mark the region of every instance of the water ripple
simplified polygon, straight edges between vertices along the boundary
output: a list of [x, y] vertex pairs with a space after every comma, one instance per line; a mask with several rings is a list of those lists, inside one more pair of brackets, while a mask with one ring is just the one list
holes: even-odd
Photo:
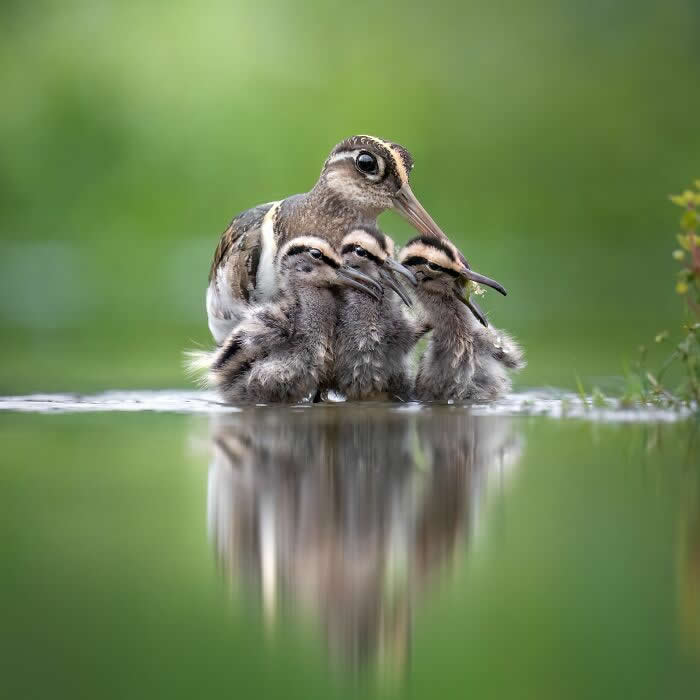
[[[418, 412], [429, 411], [435, 406], [448, 406], [469, 411], [472, 415], [505, 416], [543, 416], [556, 419], [573, 418], [612, 423], [672, 422], [687, 419], [694, 413], [690, 410], [665, 409], [651, 406], [623, 407], [615, 399], [605, 399], [603, 406], [593, 406], [591, 401], [569, 392], [549, 389], [513, 393], [498, 401], [488, 404], [453, 403], [427, 404], [415, 402], [400, 404], [392, 403], [346, 404], [350, 406], [381, 406], [391, 412]], [[214, 393], [202, 391], [170, 390], [148, 390], [144, 391], [109, 391], [93, 395], [73, 394], [40, 394], [0, 397], [0, 410], [22, 412], [49, 413], [98, 412], [110, 411], [129, 412], [147, 411], [151, 412], [200, 413], [210, 414], [241, 412], [243, 408], [222, 403]], [[311, 406], [310, 404], [293, 406], [288, 409], [312, 408], [316, 410], [336, 410], [344, 401], [333, 401]]]

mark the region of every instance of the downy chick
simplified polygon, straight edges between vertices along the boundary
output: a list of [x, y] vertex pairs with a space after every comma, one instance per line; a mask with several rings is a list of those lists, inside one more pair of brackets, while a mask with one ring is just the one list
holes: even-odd
[[399, 273], [415, 286], [416, 280], [412, 273], [393, 259], [393, 241], [374, 226], [364, 225], [356, 228], [344, 237], [341, 244], [342, 261], [346, 267], [361, 272], [382, 285], [382, 291], [378, 300], [356, 288], [344, 288], [340, 295], [335, 345], [335, 363], [332, 387], [350, 400], [410, 398], [412, 391], [412, 381], [408, 367], [409, 354], [418, 339], [416, 323], [404, 314], [396, 293], [406, 305], [411, 306], [411, 301], [406, 292], [394, 278], [392, 273]]
[[335, 333], [338, 289], [344, 286], [356, 288], [369, 298], [379, 296], [382, 287], [357, 271], [344, 268], [340, 257], [325, 240], [311, 236], [293, 238], [279, 251], [277, 275], [281, 285], [280, 291], [270, 302], [254, 307], [232, 332], [211, 358], [208, 380], [228, 402], [299, 402], [314, 396], [320, 385], [329, 379], [333, 365], [333, 341]]
[[427, 348], [421, 358], [415, 384], [415, 395], [420, 400], [457, 400], [488, 401], [496, 399], [510, 390], [511, 382], [508, 371], [520, 369], [525, 366], [522, 351], [518, 344], [505, 333], [491, 327], [487, 328], [477, 323], [467, 307], [466, 288], [469, 280], [488, 284], [494, 281], [471, 270], [466, 271], [460, 262], [458, 251], [449, 242], [429, 237], [418, 237], [410, 241], [401, 252], [398, 260], [415, 274], [418, 284], [416, 293], [433, 332]]

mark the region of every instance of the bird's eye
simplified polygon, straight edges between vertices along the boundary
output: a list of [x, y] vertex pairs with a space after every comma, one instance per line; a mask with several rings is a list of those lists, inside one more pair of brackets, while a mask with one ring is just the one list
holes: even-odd
[[316, 249], [312, 249], [309, 251], [311, 256], [316, 259], [320, 259], [322, 257], [322, 253], [320, 250]]
[[376, 157], [367, 151], [361, 151], [356, 158], [356, 166], [360, 172], [370, 175], [378, 174], [378, 163]]
[[432, 262], [428, 262], [428, 268], [434, 271], [438, 271], [440, 269], [439, 265], [436, 264]]
[[354, 251], [356, 255], [361, 256], [359, 257], [364, 257], [367, 255], [367, 251], [363, 248], [360, 246], [356, 246]]

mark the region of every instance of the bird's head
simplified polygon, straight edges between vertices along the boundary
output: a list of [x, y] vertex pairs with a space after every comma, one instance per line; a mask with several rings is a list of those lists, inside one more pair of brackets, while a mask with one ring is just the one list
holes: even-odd
[[394, 209], [406, 219], [422, 234], [442, 238], [446, 236], [420, 203], [412, 191], [409, 182], [409, 176], [414, 164], [413, 158], [409, 151], [399, 144], [368, 135], [359, 135], [348, 138], [334, 147], [323, 166], [320, 181], [338, 196], [358, 209], [373, 217], [388, 209]]
[[475, 282], [489, 286], [505, 295], [505, 289], [497, 282], [468, 268], [460, 258], [459, 251], [448, 241], [424, 236], [413, 238], [404, 246], [399, 256], [399, 262], [412, 271], [417, 280], [417, 292], [420, 297], [434, 300], [438, 297], [455, 297], [467, 306], [469, 301], [465, 294], [469, 282]]
[[397, 293], [406, 305], [411, 305], [410, 297], [394, 277], [394, 273], [402, 275], [411, 284], [415, 286], [416, 278], [410, 270], [397, 262], [393, 257], [394, 249], [393, 241], [375, 227], [365, 225], [356, 227], [343, 238], [341, 245], [341, 254], [345, 267], [359, 271]]
[[358, 270], [349, 269], [343, 265], [343, 260], [328, 242], [321, 238], [313, 236], [301, 236], [288, 241], [280, 251], [278, 258], [278, 275], [284, 286], [297, 288], [304, 287], [329, 288], [346, 286], [360, 290], [378, 299], [381, 286], [369, 277]]

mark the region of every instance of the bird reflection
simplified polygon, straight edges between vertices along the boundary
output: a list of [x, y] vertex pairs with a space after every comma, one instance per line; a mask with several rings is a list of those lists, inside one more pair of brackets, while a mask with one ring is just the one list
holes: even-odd
[[257, 408], [213, 419], [211, 435], [212, 455], [208, 484], [208, 527], [219, 564], [227, 576], [250, 595], [259, 596], [266, 623], [273, 625], [281, 610], [290, 609], [316, 620], [333, 659], [357, 670], [373, 665], [387, 677], [400, 677], [409, 665], [413, 607], [429, 589], [432, 580], [448, 569], [476, 531], [478, 514], [492, 485], [499, 489], [521, 454], [522, 442], [508, 418], [471, 415], [464, 407], [437, 406], [422, 410], [346, 404], [298, 408]]

